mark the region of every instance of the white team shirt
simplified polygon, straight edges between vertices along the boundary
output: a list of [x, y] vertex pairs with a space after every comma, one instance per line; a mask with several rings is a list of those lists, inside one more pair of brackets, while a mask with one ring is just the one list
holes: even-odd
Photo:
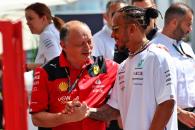
[[94, 33], [93, 40], [94, 44], [92, 52], [93, 57], [94, 56], [104, 56], [102, 57], [107, 58], [113, 60], [114, 56], [115, 44], [115, 40], [112, 38], [111, 37], [112, 30], [106, 25], [104, 25], [104, 26], [100, 31], [95, 34]]
[[53, 23], [52, 23], [48, 25], [40, 35], [40, 42], [38, 48], [37, 57], [36, 55], [35, 63], [41, 64], [45, 64], [46, 63], [52, 59], [60, 55], [60, 54], [62, 50], [61, 46], [60, 45], [60, 39], [59, 32], [55, 27]]
[[[167, 52], [156, 47], [156, 45], [151, 44], [148, 48], [133, 57], [128, 57], [125, 61], [120, 64], [120, 66], [110, 99], [108, 100], [108, 104], [112, 107], [119, 110], [121, 115], [124, 130], [149, 130], [150, 125], [152, 121], [157, 105], [168, 100], [173, 99], [175, 100], [175, 90], [176, 82], [175, 69], [171, 61], [171, 58]], [[176, 105], [173, 114], [167, 125], [166, 130], [177, 130], [177, 120]]]
[[[176, 43], [176, 40], [173, 39], [168, 37], [165, 35], [159, 32], [156, 37], [152, 40], [152, 42], [157, 44], [161, 44], [165, 45], [168, 49], [170, 54], [172, 57], [173, 58], [177, 73], [177, 100], [178, 106], [180, 106], [182, 108], [195, 107], [195, 55], [190, 45], [182, 41]], [[193, 58], [186, 57], [185, 55], [181, 55], [174, 47], [173, 44], [182, 52], [181, 48], [179, 46], [181, 45], [183, 49], [184, 52], [193, 57]]]

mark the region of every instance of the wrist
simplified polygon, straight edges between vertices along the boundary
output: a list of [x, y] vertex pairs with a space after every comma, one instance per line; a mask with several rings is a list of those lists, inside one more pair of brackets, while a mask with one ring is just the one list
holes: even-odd
[[97, 108], [89, 108], [89, 111], [87, 112], [89, 112], [87, 116], [88, 117], [90, 117], [91, 114], [92, 116], [92, 114], [97, 112]]

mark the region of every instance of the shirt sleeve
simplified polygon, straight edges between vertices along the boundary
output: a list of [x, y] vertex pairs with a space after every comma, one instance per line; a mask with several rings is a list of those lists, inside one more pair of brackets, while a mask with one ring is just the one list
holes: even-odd
[[35, 70], [34, 77], [32, 92], [30, 104], [30, 113], [33, 113], [42, 111], [46, 111], [48, 108], [48, 94], [47, 81], [48, 77], [45, 71], [41, 68], [38, 68]]
[[49, 34], [51, 33], [46, 33], [40, 37], [40, 44], [42, 44], [42, 49], [43, 53], [42, 53], [46, 59], [46, 63], [47, 62], [56, 57], [60, 55], [62, 49], [61, 48], [60, 43], [57, 42], [61, 42], [59, 40], [54, 37], [56, 36]]
[[116, 109], [119, 109], [118, 104], [118, 91], [119, 93], [118, 86], [119, 88], [118, 79], [118, 75], [117, 77], [114, 84], [113, 88], [112, 88], [110, 97], [107, 103], [107, 104]]
[[165, 52], [163, 55], [165, 57], [160, 57], [156, 63], [155, 64], [156, 69], [154, 70], [155, 76], [154, 82], [155, 88], [154, 87], [155, 93], [157, 104], [159, 104], [166, 101], [167, 100], [173, 99], [176, 100], [176, 70], [172, 61], [172, 59], [169, 54]]

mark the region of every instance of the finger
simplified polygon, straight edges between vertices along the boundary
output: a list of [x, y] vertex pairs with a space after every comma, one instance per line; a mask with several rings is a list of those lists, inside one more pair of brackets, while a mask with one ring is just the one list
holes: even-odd
[[87, 109], [89, 109], [89, 107], [88, 107], [86, 102], [83, 102], [82, 104], [82, 108]]
[[73, 102], [79, 101], [79, 96], [78, 96], [71, 101]]
[[80, 107], [81, 105], [80, 100], [79, 102], [79, 97], [77, 96], [78, 97], [74, 98], [72, 102], [74, 103], [72, 103], [74, 107]]

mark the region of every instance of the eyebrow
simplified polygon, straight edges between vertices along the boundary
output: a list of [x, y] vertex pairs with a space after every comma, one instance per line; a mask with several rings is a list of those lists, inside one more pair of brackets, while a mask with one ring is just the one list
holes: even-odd
[[120, 27], [118, 25], [114, 25], [113, 27], [112, 25], [112, 30], [118, 29]]

